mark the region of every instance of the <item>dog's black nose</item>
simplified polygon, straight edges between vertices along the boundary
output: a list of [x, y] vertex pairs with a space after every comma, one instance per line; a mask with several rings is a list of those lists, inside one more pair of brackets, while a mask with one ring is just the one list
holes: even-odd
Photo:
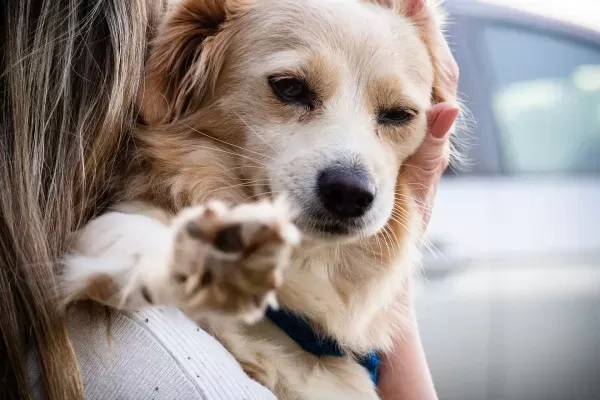
[[375, 196], [375, 186], [373, 181], [368, 172], [358, 168], [336, 166], [325, 169], [321, 172], [318, 181], [318, 191], [319, 197], [325, 209], [340, 219], [345, 219], [361, 217], [368, 211], [372, 204]]

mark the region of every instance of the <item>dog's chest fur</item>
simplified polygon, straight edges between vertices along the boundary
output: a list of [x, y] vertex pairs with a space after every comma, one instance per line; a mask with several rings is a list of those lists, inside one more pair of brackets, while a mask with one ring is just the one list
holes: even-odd
[[[298, 249], [284, 274], [283, 285], [277, 293], [280, 304], [309, 318], [340, 344], [347, 354], [357, 354], [389, 349], [406, 313], [396, 298], [418, 255], [414, 239], [406, 235], [393, 247], [385, 237], [376, 237], [347, 244], [305, 244]], [[210, 332], [232, 353], [248, 374], [272, 390], [280, 399], [378, 399], [376, 391], [367, 370], [351, 357], [317, 357], [304, 351], [287, 335], [266, 318], [251, 327], [214, 316], [198, 322]], [[171, 157], [169, 164], [151, 159], [148, 164], [159, 166], [165, 179], [153, 182], [152, 190], [145, 184], [151, 175], [148, 170], [133, 175], [125, 201], [147, 200], [150, 193], [157, 195], [175, 211], [185, 206], [202, 203], [213, 197], [241, 203], [248, 197], [248, 192], [239, 186], [239, 177], [230, 173], [236, 162], [216, 152], [203, 149], [189, 157], [189, 150], [181, 150], [181, 157]], [[214, 172], [209, 179], [206, 174], [207, 169]], [[187, 184], [192, 181], [199, 182], [194, 185]]]
[[[368, 371], [351, 356], [328, 356], [318, 357], [306, 352], [292, 339], [266, 318], [254, 325], [246, 326], [236, 323], [213, 319], [202, 321], [202, 325], [215, 335], [236, 358], [249, 375], [274, 391], [279, 399], [379, 399]], [[327, 270], [326, 266], [314, 264], [307, 265], [307, 260], [316, 261], [310, 257], [303, 257], [290, 267], [285, 278], [285, 283], [278, 296], [282, 304], [309, 316], [321, 326], [343, 346], [346, 354], [388, 349], [397, 327], [393, 322], [399, 321], [401, 311], [388, 302], [387, 307], [377, 307], [384, 299], [377, 295], [377, 286], [380, 295], [384, 288], [381, 281], [392, 278], [391, 274], [382, 274], [380, 282], [365, 285], [362, 292], [354, 288], [354, 292], [342, 295], [331, 282], [331, 278], [313, 274], [316, 268]], [[396, 278], [401, 279], [397, 271]]]
[[209, 322], [207, 327], [235, 357], [249, 375], [272, 390], [279, 399], [378, 399], [371, 379], [367, 371], [351, 357], [317, 357], [304, 351], [288, 336], [267, 320], [252, 326], [246, 327], [221, 324], [214, 320]]
[[[389, 349], [402, 321], [402, 316], [406, 314], [401, 302], [393, 301], [404, 279], [408, 276], [411, 257], [411, 247], [408, 242], [405, 246], [405, 264], [385, 265], [374, 260], [357, 244], [315, 247], [309, 245], [300, 248], [284, 275], [284, 283], [278, 294], [280, 304], [306, 316], [321, 327], [326, 334], [336, 340], [348, 354]], [[375, 387], [367, 370], [350, 356], [338, 357], [332, 356], [318, 357], [306, 352], [292, 339], [266, 318], [254, 326], [244, 326], [237, 323], [230, 324], [222, 321], [205, 321], [205, 327], [219, 339], [233, 354], [248, 374], [274, 391], [279, 399], [378, 399]]]

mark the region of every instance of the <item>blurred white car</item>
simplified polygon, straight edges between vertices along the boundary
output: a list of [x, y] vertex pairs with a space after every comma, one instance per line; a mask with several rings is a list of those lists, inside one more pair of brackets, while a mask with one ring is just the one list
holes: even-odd
[[472, 165], [467, 171], [447, 172], [440, 186], [427, 237], [435, 245], [424, 261], [424, 278], [417, 288], [417, 303], [423, 342], [441, 400], [600, 400], [600, 10], [586, 10], [597, 15], [597, 30], [509, 8], [472, 0], [446, 0], [452, 23], [448, 36], [461, 71], [460, 93], [476, 124], [463, 140], [470, 142], [466, 154]]

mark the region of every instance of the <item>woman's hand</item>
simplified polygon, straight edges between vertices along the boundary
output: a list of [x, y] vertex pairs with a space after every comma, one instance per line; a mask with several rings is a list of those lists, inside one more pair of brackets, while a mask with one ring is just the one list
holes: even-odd
[[422, 216], [424, 230], [429, 222], [431, 210], [439, 181], [449, 162], [448, 158], [449, 154], [445, 150], [449, 140], [449, 132], [460, 111], [456, 106], [448, 103], [439, 103], [428, 112], [428, 133], [423, 143], [416, 152], [407, 162], [406, 179], [411, 186], [412, 193], [417, 199], [417, 206]]
[[[412, 284], [410, 278], [406, 283], [403, 305], [407, 311], [407, 322], [397, 336], [401, 339], [390, 353], [383, 356], [378, 387], [382, 400], [436, 400], [437, 397], [423, 350], [420, 338], [412, 300]], [[432, 108], [428, 114], [428, 135], [418, 150], [406, 163], [410, 167], [406, 170], [407, 180], [413, 189], [422, 218], [424, 230], [428, 224], [437, 186], [444, 171], [448, 165], [448, 155], [445, 151], [449, 138], [449, 132], [459, 113], [458, 106], [448, 103], [439, 103]], [[437, 35], [437, 40], [432, 41], [439, 47], [434, 50], [440, 57], [444, 69], [442, 79], [443, 89], [453, 97], [456, 96], [458, 81], [458, 67], [441, 32], [434, 21], [433, 12], [423, 0], [407, 0], [410, 4], [409, 11], [417, 13], [424, 11], [426, 16], [425, 22], [428, 35]]]
[[[393, 351], [383, 356], [378, 389], [383, 400], [435, 400], [437, 397], [427, 364], [420, 339], [412, 301], [412, 287], [410, 278], [406, 283], [403, 307], [407, 310], [406, 322], [398, 337], [403, 339], [398, 341]], [[427, 137], [424, 142], [408, 163], [410, 165], [411, 187], [415, 186], [413, 192], [419, 199], [418, 203], [425, 227], [428, 223], [437, 185], [448, 163], [444, 150], [445, 145], [448, 139], [448, 133], [458, 113], [458, 109], [454, 106], [446, 103], [442, 103], [435, 106], [431, 111], [429, 117], [429, 129]]]

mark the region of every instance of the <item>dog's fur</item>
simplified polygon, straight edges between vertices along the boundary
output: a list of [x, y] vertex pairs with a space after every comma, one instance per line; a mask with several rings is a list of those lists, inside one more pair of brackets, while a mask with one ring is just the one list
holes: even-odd
[[[124, 172], [122, 196], [114, 211], [94, 219], [81, 232], [72, 254], [65, 262], [62, 288], [69, 301], [86, 297], [123, 309], [136, 309], [154, 304], [175, 305], [208, 329], [228, 348], [250, 375], [267, 386], [283, 399], [378, 399], [367, 371], [350, 357], [317, 357], [302, 351], [291, 339], [262, 317], [266, 305], [275, 305], [274, 290], [280, 305], [307, 316], [317, 329], [335, 338], [349, 355], [390, 348], [405, 311], [399, 306], [402, 288], [417, 260], [420, 222], [402, 164], [416, 149], [426, 134], [426, 112], [435, 102], [453, 100], [440, 89], [441, 66], [419, 10], [413, 10], [402, 0], [183, 0], [172, 3], [158, 32], [148, 60], [146, 82], [140, 100], [143, 123], [131, 147], [130, 169]], [[352, 227], [337, 235], [324, 232], [312, 211], [319, 206], [313, 191], [319, 170], [336, 163], [358, 164], [372, 176], [378, 191], [372, 209]], [[305, 78], [319, 101], [311, 108], [282, 104], [267, 83], [272, 74]], [[392, 107], [409, 108], [414, 115], [408, 122], [394, 126], [377, 123], [378, 111]]]

